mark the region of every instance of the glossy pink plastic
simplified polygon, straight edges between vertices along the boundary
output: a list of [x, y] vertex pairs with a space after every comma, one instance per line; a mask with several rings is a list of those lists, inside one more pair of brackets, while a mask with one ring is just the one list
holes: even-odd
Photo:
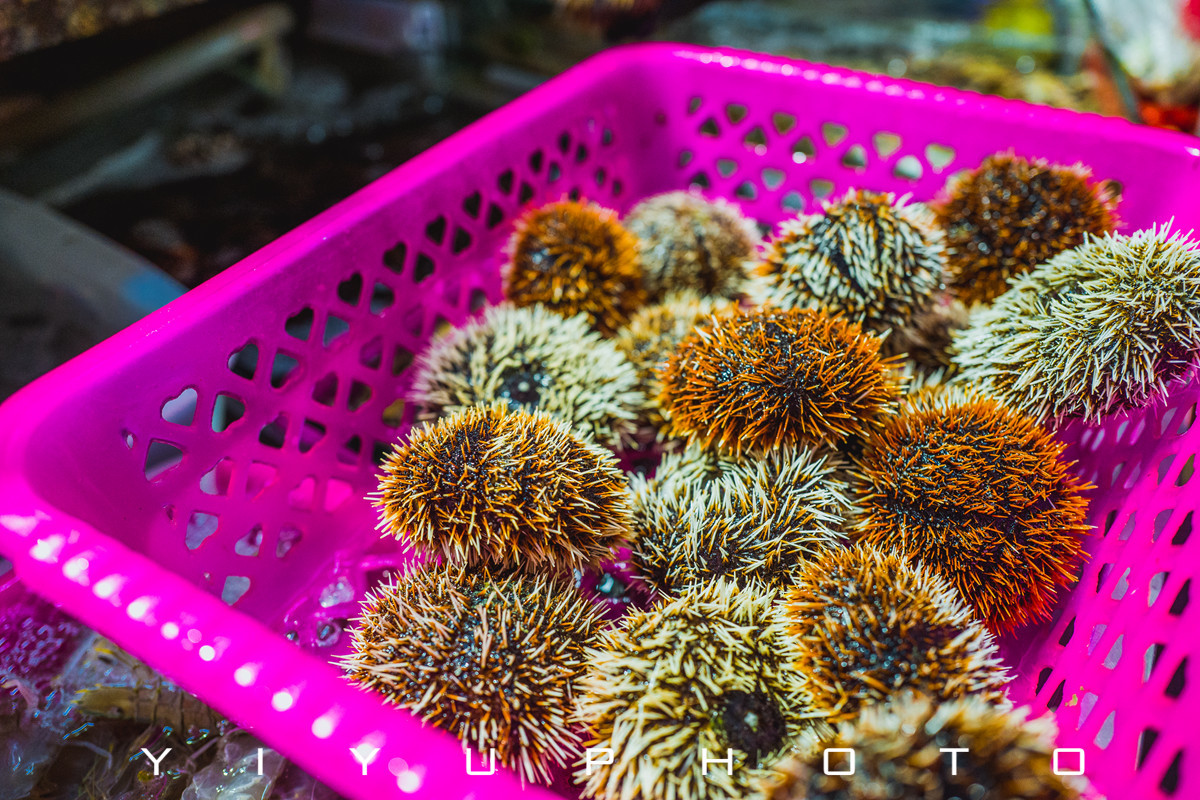
[[[503, 799], [521, 790], [510, 776], [468, 777], [458, 742], [345, 683], [328, 659], [346, 644], [342, 630], [366, 586], [405, 560], [394, 543], [380, 541], [366, 493], [375, 487], [376, 457], [409, 426], [413, 410], [405, 400], [413, 357], [439, 326], [456, 325], [499, 296], [499, 252], [520, 209], [573, 191], [622, 210], [650, 194], [697, 184], [769, 225], [853, 186], [933, 197], [949, 175], [998, 150], [1086, 165], [1124, 187], [1120, 213], [1125, 231], [1172, 219], [1186, 231], [1200, 222], [1200, 141], [1131, 124], [748, 53], [652, 45], [617, 49], [596, 57], [445, 141], [227, 271], [24, 390], [0, 408], [0, 547], [26, 583], [192, 690], [350, 798]], [[1179, 386], [1165, 403], [1094, 427], [1065, 430], [1080, 472], [1097, 483], [1091, 518], [1099, 528], [1081, 581], [1048, 625], [1005, 643], [1019, 669], [1014, 698], [1056, 711], [1064, 744], [1086, 750], [1088, 775], [1112, 798], [1200, 797], [1200, 602], [1188, 602], [1200, 561], [1200, 536], [1190, 535], [1200, 494], [1192, 472], [1200, 438], [1195, 383]], [[359, 756], [378, 750], [364, 773]]]

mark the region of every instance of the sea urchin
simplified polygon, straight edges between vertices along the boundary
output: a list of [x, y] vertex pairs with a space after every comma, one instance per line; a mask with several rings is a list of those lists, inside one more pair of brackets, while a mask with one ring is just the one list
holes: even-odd
[[933, 209], [946, 232], [950, 286], [966, 304], [987, 303], [1005, 291], [1010, 278], [1024, 273], [1061, 252], [1082, 244], [1086, 236], [1113, 231], [1115, 201], [1107, 184], [1094, 182], [1088, 169], [1079, 164], [1070, 167], [1052, 164], [1040, 159], [1026, 159], [1009, 153], [989, 156], [977, 169], [951, 180]]
[[570, 569], [598, 561], [627, 531], [629, 520], [629, 490], [615, 457], [609, 451], [576, 435], [567, 424], [545, 415], [497, 406], [474, 407], [412, 432], [407, 443], [394, 449], [387, 457], [375, 504], [381, 509], [380, 527], [427, 553], [440, 554], [457, 563], [534, 570], [541, 568]]
[[997, 634], [1048, 616], [1057, 590], [1075, 582], [1088, 528], [1083, 484], [1071, 475], [1061, 455], [1064, 448], [1030, 418], [970, 389], [930, 388], [913, 395], [862, 448], [852, 489], [860, 515], [852, 524], [852, 535], [865, 542], [895, 551], [940, 574], [957, 589], [984, 622]]
[[637, 204], [624, 220], [626, 226], [638, 239], [646, 287], [652, 301], [673, 292], [688, 291], [701, 295], [733, 299], [739, 297], [745, 277], [744, 263], [753, 256], [761, 238], [757, 227], [734, 206], [720, 199], [709, 201], [687, 192], [677, 191], [653, 196]]
[[797, 576], [795, 585], [785, 596], [790, 628], [801, 652], [796, 668], [807, 676], [814, 709], [832, 723], [853, 718], [866, 705], [881, 702], [909, 689], [947, 700], [975, 692], [998, 696], [1008, 677], [999, 659], [993, 637], [979, 624], [956, 590], [937, 574], [873, 547], [833, 548], [806, 563]]
[[352, 629], [352, 650], [338, 662], [352, 682], [382, 693], [389, 701], [408, 709], [423, 720], [452, 733], [482, 754], [494, 749], [496, 760], [515, 770], [522, 779], [550, 783], [550, 764], [565, 766], [579, 754], [579, 736], [570, 723], [574, 700], [574, 682], [585, 664], [585, 649], [603, 625], [599, 608], [561, 580], [523, 576], [492, 577], [486, 571], [428, 565], [369, 592]]
[[509, 244], [510, 256], [504, 271], [505, 296], [519, 307], [540, 303], [564, 316], [585, 315], [596, 330], [608, 336], [628, 321], [631, 314], [647, 300], [637, 239], [620, 224], [615, 213], [592, 203], [563, 200], [527, 212], [519, 219]]
[[[923, 696], [907, 695], [891, 703], [864, 710], [859, 719], [841, 724], [835, 734], [807, 752], [781, 762], [763, 794], [764, 800], [915, 800], [919, 798], [995, 798], [999, 800], [1077, 800], [1087, 785], [1086, 779], [1060, 775], [1054, 764], [1054, 739], [1057, 729], [1050, 715], [1028, 720], [1029, 708], [1010, 710], [974, 696], [939, 703]], [[838, 766], [826, 771], [824, 750], [852, 750], [856, 756], [853, 775]]]
[[824, 214], [800, 216], [783, 224], [778, 234], [770, 239], [751, 285], [752, 300], [782, 308], [822, 308], [839, 313], [873, 331], [880, 332], [906, 325], [910, 318], [929, 307], [941, 285], [944, 263], [943, 238], [931, 212], [922, 204], [910, 204], [891, 195], [851, 189], [843, 199], [825, 205]]
[[1165, 226], [1123, 235], [1096, 237], [1046, 262], [1021, 279], [991, 307], [974, 310], [965, 329], [954, 336], [955, 361], [966, 379], [1039, 420], [1079, 417], [1094, 422], [1111, 413], [1144, 406], [1164, 393], [1168, 384], [1196, 363], [1200, 344], [1200, 254], [1194, 242]]
[[[607, 750], [611, 756], [586, 765], [576, 776], [585, 785], [582, 796], [628, 800], [736, 800], [781, 755], [803, 729], [806, 709], [802, 674], [794, 669], [795, 650], [774, 605], [775, 593], [751, 587], [739, 589], [731, 582], [717, 579], [646, 611], [632, 611], [614, 628], [602, 632], [579, 684], [578, 718], [590, 728], [589, 750]], [[725, 759], [731, 749], [734, 767], [712, 761]]]
[[684, 339], [669, 360], [662, 374], [661, 404], [674, 429], [690, 439], [738, 453], [767, 450], [797, 443], [836, 444], [872, 430], [898, 393], [890, 363], [879, 356], [880, 341], [853, 323], [815, 311], [763, 309], [716, 317]]
[[503, 402], [514, 408], [544, 411], [567, 422], [604, 444], [616, 447], [634, 433], [636, 416], [648, 403], [638, 384], [642, 376], [612, 343], [591, 330], [584, 316], [563, 317], [540, 306], [521, 308], [503, 305], [488, 309], [484, 316], [434, 341], [419, 360], [412, 394], [430, 417], [454, 413], [472, 406]]

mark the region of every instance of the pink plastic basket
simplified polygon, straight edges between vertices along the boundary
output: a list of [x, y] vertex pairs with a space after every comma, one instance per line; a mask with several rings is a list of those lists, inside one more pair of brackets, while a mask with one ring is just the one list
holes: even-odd
[[[375, 516], [363, 496], [375, 486], [375, 457], [410, 425], [412, 409], [404, 403], [412, 358], [441, 324], [456, 324], [499, 296], [498, 254], [520, 209], [573, 191], [621, 209], [652, 193], [699, 184], [769, 224], [853, 186], [931, 197], [951, 174], [998, 150], [1088, 165], [1124, 186], [1121, 216], [1129, 230], [1174, 218], [1180, 228], [1197, 226], [1200, 141], [1131, 124], [746, 53], [656, 45], [618, 49], [592, 59], [444, 142], [207, 283], [27, 388], [0, 409], [0, 546], [25, 582], [204, 698], [347, 796], [504, 799], [520, 790], [509, 776], [468, 777], [458, 741], [346, 684], [328, 663], [365, 587], [405, 557], [374, 533]], [[1200, 386], [1181, 385], [1164, 405], [1095, 427], [1066, 430], [1080, 472], [1098, 484], [1091, 513], [1099, 531], [1081, 581], [1049, 626], [1005, 645], [1020, 669], [1014, 699], [1056, 709], [1064, 745], [1085, 749], [1089, 777], [1112, 798], [1200, 797], [1200, 747], [1191, 733], [1200, 714], [1200, 603], [1187, 603], [1191, 581], [1200, 565], [1200, 536], [1190, 536], [1198, 494], [1190, 478], [1200, 433], [1194, 422]], [[364, 775], [350, 748], [380, 748]]]

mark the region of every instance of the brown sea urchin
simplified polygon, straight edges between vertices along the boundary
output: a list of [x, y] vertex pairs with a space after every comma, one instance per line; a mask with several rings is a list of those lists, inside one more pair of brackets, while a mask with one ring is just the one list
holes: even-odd
[[677, 293], [667, 297], [663, 302], [643, 307], [632, 318], [628, 324], [619, 330], [612, 341], [618, 351], [624, 354], [637, 373], [638, 387], [647, 399], [641, 415], [644, 424], [661, 430], [664, 422], [657, 403], [661, 390], [660, 369], [683, 339], [713, 314], [732, 313], [737, 307], [734, 302], [687, 293]]
[[695, 441], [740, 453], [802, 443], [836, 445], [848, 437], [859, 437], [875, 427], [898, 393], [889, 362], [879, 356], [880, 341], [853, 323], [815, 311], [763, 309], [716, 317], [684, 339], [670, 358], [662, 374], [661, 404], [674, 429]]
[[533, 413], [496, 406], [471, 408], [412, 432], [406, 444], [398, 446], [387, 456], [376, 502], [381, 514], [380, 528], [424, 552], [441, 555], [456, 563], [523, 569], [569, 569], [598, 561], [627, 533], [629, 518], [629, 490], [615, 457], [605, 449], [575, 434], [567, 424], [541, 413]]
[[1082, 165], [1066, 166], [1051, 164], [1041, 159], [1028, 159], [1010, 154], [989, 155], [977, 169], [952, 179], [933, 208], [941, 225], [946, 230], [950, 286], [966, 304], [988, 303], [1007, 289], [1009, 279], [1024, 273], [1061, 252], [1082, 244], [1086, 236], [1107, 233], [1115, 228], [1114, 210], [1116, 203], [1108, 184], [1094, 181], [1089, 170]]
[[956, 590], [940, 576], [899, 556], [869, 547], [834, 548], [807, 562], [798, 575], [795, 586], [786, 593], [786, 615], [801, 653], [796, 667], [807, 676], [814, 709], [832, 723], [854, 718], [862, 707], [884, 701], [905, 690], [916, 690], [947, 700], [976, 692], [997, 696], [1008, 679], [999, 659], [993, 638], [974, 617]]
[[1109, 414], [1146, 405], [1165, 392], [1168, 384], [1196, 364], [1200, 347], [1200, 253], [1191, 239], [1164, 226], [1122, 235], [1099, 236], [1046, 262], [1019, 280], [990, 307], [972, 312], [967, 328], [954, 336], [955, 360], [964, 378], [1040, 421], [1076, 417], [1095, 422]]
[[[841, 724], [833, 736], [818, 743], [816, 747], [781, 762], [762, 793], [763, 800], [916, 800], [920, 798], [993, 798], [1007, 800], [1078, 800], [1088, 784], [1084, 778], [1056, 774], [1054, 752], [1055, 723], [1050, 715], [1028, 720], [1029, 708], [1008, 709], [973, 696], [939, 703], [922, 696], [905, 696], [892, 703], [865, 709], [859, 719]], [[853, 750], [856, 767], [852, 775], [840, 765], [825, 770], [825, 750]]]
[[563, 200], [525, 213], [518, 221], [509, 245], [510, 257], [504, 269], [504, 295], [519, 307], [540, 303], [565, 317], [583, 313], [597, 331], [608, 336], [628, 321], [630, 315], [647, 301], [637, 239], [620, 224], [615, 213], [592, 203]]
[[840, 200], [825, 204], [824, 214], [803, 215], [784, 223], [767, 244], [749, 291], [754, 302], [785, 308], [823, 308], [862, 324], [867, 330], [882, 332], [906, 324], [911, 317], [929, 307], [942, 282], [944, 263], [943, 236], [931, 213], [923, 204], [909, 203], [890, 194], [853, 190]]
[[514, 408], [546, 411], [606, 445], [617, 446], [633, 434], [637, 415], [648, 403], [638, 384], [641, 376], [612, 343], [591, 330], [584, 316], [563, 317], [540, 306], [521, 308], [503, 305], [488, 309], [484, 316], [434, 341], [419, 359], [412, 394], [430, 418], [500, 401]]
[[672, 292], [689, 291], [700, 295], [733, 299], [739, 297], [746, 276], [744, 263], [753, 257], [761, 237], [754, 222], [744, 217], [736, 207], [720, 199], [710, 201], [688, 192], [676, 191], [653, 196], [637, 204], [624, 219], [625, 226], [638, 238], [641, 259], [645, 272], [645, 285], [651, 300], [657, 300]]
[[860, 516], [852, 522], [852, 535], [870, 544], [895, 551], [940, 574], [957, 589], [989, 628], [998, 633], [1047, 617], [1058, 590], [1075, 582], [1088, 529], [1082, 483], [1071, 475], [1061, 456], [1064, 447], [1030, 418], [970, 389], [941, 387], [924, 390], [909, 398], [895, 417], [867, 441], [859, 458], [852, 490]]
[[580, 738], [570, 722], [575, 697], [574, 683], [585, 663], [585, 648], [604, 624], [598, 608], [563, 581], [525, 576], [493, 577], [485, 571], [431, 566], [410, 572], [368, 593], [352, 631], [352, 651], [338, 661], [350, 680], [413, 712], [423, 720], [452, 733], [481, 754], [494, 749], [496, 760], [517, 772], [523, 780], [550, 783], [550, 765], [565, 766], [578, 755]]
[[[730, 581], [719, 580], [688, 590], [677, 599], [624, 617], [616, 628], [602, 632], [579, 684], [578, 717], [591, 731], [587, 748], [595, 755], [577, 773], [585, 797], [631, 800], [733, 800], [741, 797], [803, 730], [807, 708], [802, 675], [793, 668], [796, 652], [774, 605], [774, 593], [750, 587], [739, 589]], [[713, 762], [732, 751], [733, 767]]]

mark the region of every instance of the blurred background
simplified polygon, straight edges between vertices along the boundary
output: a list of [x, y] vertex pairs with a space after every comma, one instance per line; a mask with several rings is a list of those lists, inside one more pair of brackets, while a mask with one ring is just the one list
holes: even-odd
[[[1099, 113], [1195, 133], [1200, 102], [1200, 0], [495, 0], [0, 0], [0, 398], [234, 263], [463, 126], [592, 54], [620, 43], [659, 40], [745, 48]], [[191, 705], [187, 719], [122, 719], [108, 725], [71, 714], [51, 680], [71, 652], [82, 681], [123, 680], [134, 693], [159, 680], [114, 657], [70, 619], [24, 593], [0, 560], [0, 590], [8, 609], [0, 619], [0, 729], [0, 800], [34, 797], [216, 798], [216, 783], [199, 780], [205, 765], [232, 769], [256, 744], [227, 736], [202, 759], [167, 763], [160, 781], [133, 764], [137, 747], [177, 737], [202, 743], [220, 728]], [[247, 796], [313, 798], [333, 795], [276, 761], [274, 776]]]

